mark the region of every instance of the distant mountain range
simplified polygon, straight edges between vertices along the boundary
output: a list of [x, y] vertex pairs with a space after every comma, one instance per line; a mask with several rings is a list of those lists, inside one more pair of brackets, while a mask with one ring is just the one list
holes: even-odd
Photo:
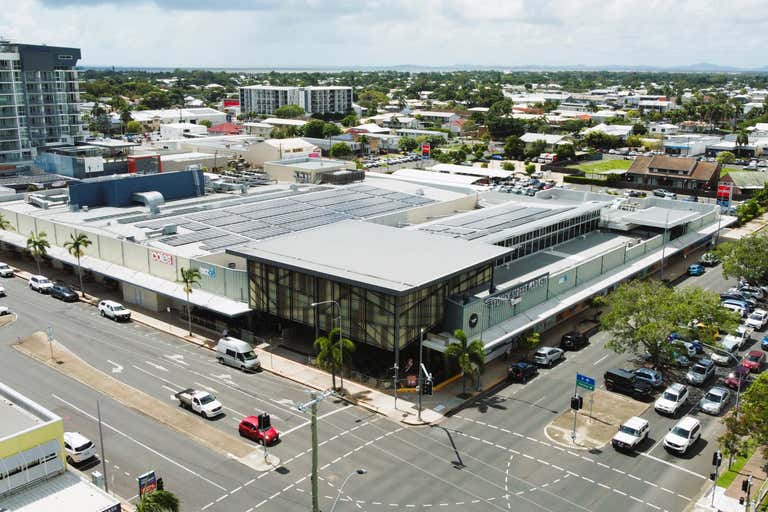
[[193, 70], [200, 69], [212, 71], [244, 72], [250, 73], [275, 71], [282, 72], [327, 72], [350, 71], [383, 71], [387, 70], [407, 72], [446, 72], [479, 70], [522, 71], [542, 72], [553, 71], [599, 71], [622, 72], [671, 72], [694, 73], [768, 73], [768, 65], [756, 68], [744, 68], [733, 66], [726, 66], [704, 62], [694, 64], [675, 66], [627, 65], [612, 65], [596, 66], [580, 64], [565, 66], [531, 65], [499, 66], [462, 64], [443, 66], [407, 65], [379, 66], [325, 66], [267, 67], [189, 67], [185, 66], [173, 67], [111, 66], [87, 65], [77, 66], [81, 69], [114, 69], [118, 71], [172, 71], [176, 69]]

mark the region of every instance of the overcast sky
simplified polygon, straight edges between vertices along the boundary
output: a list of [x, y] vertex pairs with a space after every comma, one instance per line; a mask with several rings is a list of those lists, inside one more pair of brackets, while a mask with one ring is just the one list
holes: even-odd
[[81, 65], [184, 67], [273, 67], [431, 65], [491, 65], [500, 67], [518, 65], [638, 65], [675, 66], [704, 62], [745, 67], [768, 66], [765, 48], [768, 13], [765, 0], [110, 0], [0, 0], [0, 36], [19, 42], [81, 47], [83, 56]]

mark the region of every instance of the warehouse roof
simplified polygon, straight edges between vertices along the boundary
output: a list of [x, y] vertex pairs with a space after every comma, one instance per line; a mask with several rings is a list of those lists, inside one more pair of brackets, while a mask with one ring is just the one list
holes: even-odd
[[244, 246], [227, 252], [250, 259], [305, 273], [313, 274], [367, 288], [381, 290], [389, 293], [402, 294], [493, 261], [509, 250], [491, 245], [471, 243], [456, 239], [430, 236], [424, 233], [371, 223], [349, 220]]

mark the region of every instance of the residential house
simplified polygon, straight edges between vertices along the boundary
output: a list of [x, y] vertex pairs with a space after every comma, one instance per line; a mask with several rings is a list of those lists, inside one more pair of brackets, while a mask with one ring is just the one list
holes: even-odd
[[593, 127], [582, 130], [582, 136], [592, 132], [601, 132], [611, 136], [618, 137], [625, 140], [632, 132], [632, 125], [610, 125], [601, 123]]
[[648, 133], [652, 134], [671, 135], [677, 134], [679, 131], [679, 127], [675, 124], [659, 122], [650, 122], [647, 126]]
[[636, 187], [649, 189], [664, 188], [692, 195], [711, 195], [715, 193], [721, 169], [720, 163], [701, 161], [694, 158], [678, 158], [662, 155], [657, 155], [652, 157], [640, 156], [635, 159], [626, 174], [626, 181]]
[[234, 124], [230, 122], [226, 122], [211, 126], [208, 130], [210, 134], [217, 135], [237, 135], [241, 133], [242, 127]]
[[573, 138], [569, 135], [531, 133], [529, 132], [520, 137], [520, 140], [525, 143], [526, 151], [531, 149], [534, 144], [539, 141], [543, 141], [547, 144], [543, 152], [550, 152], [554, 153], [560, 145], [567, 144], [573, 144]]

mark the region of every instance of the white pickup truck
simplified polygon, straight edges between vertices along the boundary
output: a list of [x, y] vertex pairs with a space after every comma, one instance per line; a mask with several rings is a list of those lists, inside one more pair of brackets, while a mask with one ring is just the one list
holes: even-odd
[[223, 414], [223, 405], [217, 400], [215, 396], [207, 392], [188, 388], [174, 395], [180, 401], [180, 406], [199, 414], [204, 418], [208, 419]]

